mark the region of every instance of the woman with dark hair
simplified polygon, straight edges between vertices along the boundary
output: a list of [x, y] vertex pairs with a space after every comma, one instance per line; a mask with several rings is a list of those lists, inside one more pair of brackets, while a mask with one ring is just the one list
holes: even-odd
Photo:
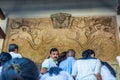
[[4, 64], [3, 67], [1, 74], [1, 76], [0, 80], [39, 80], [39, 72], [37, 67], [35, 63], [29, 59], [27, 58], [15, 58], [13, 59], [12, 59]]
[[95, 57], [95, 52], [93, 50], [89, 49], [88, 49], [82, 52], [82, 58], [81, 58], [74, 63], [72, 73], [73, 78], [75, 78], [75, 80], [101, 80], [100, 72], [101, 64], [99, 59], [93, 57]]
[[62, 71], [62, 69], [58, 67], [51, 67], [48, 72], [41, 77], [40, 80], [73, 80], [72, 76], [67, 72], [66, 71]]
[[118, 80], [116, 78], [116, 74], [115, 70], [110, 66], [112, 65], [110, 65], [106, 62], [101, 61], [102, 66], [101, 69], [101, 74], [100, 72], [102, 79], [103, 80]]

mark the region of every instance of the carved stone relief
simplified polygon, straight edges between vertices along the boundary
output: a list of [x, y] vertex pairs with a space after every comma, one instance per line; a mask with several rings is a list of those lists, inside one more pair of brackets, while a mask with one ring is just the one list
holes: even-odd
[[[96, 57], [101, 58], [99, 59], [107, 61], [111, 60], [115, 60], [115, 58], [119, 53], [118, 35], [116, 22], [116, 18], [113, 16], [103, 16], [97, 17], [99, 16], [78, 17], [71, 17], [71, 16], [67, 14], [67, 17], [69, 17], [68, 21], [66, 23], [65, 20], [65, 18], [63, 19], [59, 19], [60, 17], [57, 16], [64, 15], [60, 13], [59, 15], [55, 16], [50, 16], [53, 18], [14, 18], [10, 18], [8, 24], [6, 40], [5, 41], [3, 51], [7, 51], [8, 45], [8, 44], [13, 43], [14, 43], [18, 44], [20, 48], [19, 51], [24, 57], [26, 57], [30, 58], [36, 62], [36, 63], [40, 63], [46, 58], [49, 56], [49, 50], [53, 47], [54, 47], [58, 48], [60, 52], [62, 52], [68, 49], [73, 49], [77, 52], [76, 57], [77, 58], [81, 57], [81, 52], [86, 49], [91, 48], [89, 49], [94, 49], [96, 53]], [[58, 21], [60, 20], [64, 20], [62, 22]], [[51, 19], [55, 18], [55, 20], [55, 21]], [[65, 25], [64, 26], [64, 21], [65, 23]], [[58, 18], [57, 21], [56, 18], [57, 18]], [[63, 16], [66, 17], [65, 15]]]
[[63, 13], [55, 13], [57, 14], [52, 14], [51, 17], [51, 21], [52, 19], [53, 26], [55, 29], [59, 29], [62, 28], [62, 29], [66, 28], [70, 28], [71, 20], [71, 14]]

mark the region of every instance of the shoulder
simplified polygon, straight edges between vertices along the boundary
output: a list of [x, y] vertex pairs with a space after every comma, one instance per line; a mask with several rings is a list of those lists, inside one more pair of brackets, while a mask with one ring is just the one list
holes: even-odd
[[117, 56], [116, 58], [119, 62], [120, 60], [120, 56]]
[[15, 54], [18, 55], [20, 57], [21, 57], [23, 56], [19, 53]]
[[75, 62], [75, 58], [71, 57], [68, 57], [67, 60], [74, 60]]
[[10, 55], [11, 53], [11, 55], [16, 53], [12, 52], [9, 52]]
[[93, 58], [95, 59], [90, 59], [90, 60], [99, 62], [101, 61], [97, 58]]
[[50, 74], [46, 73], [40, 78], [40, 80], [44, 80], [50, 76], [48, 75]]
[[46, 63], [50, 61], [50, 59], [46, 59], [42, 62], [45, 63]]
[[48, 66], [50, 62], [50, 59], [46, 59], [42, 62], [42, 66]]

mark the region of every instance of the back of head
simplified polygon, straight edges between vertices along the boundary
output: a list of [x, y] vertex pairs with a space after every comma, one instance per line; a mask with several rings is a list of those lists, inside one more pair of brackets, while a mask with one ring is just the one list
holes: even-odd
[[0, 66], [1, 66], [5, 63], [11, 59], [12, 59], [12, 57], [9, 53], [5, 52], [1, 52], [0, 57]]
[[1, 80], [39, 80], [39, 72], [37, 67], [35, 63], [29, 59], [27, 58], [15, 58], [13, 59], [12, 59], [4, 64], [1, 75]]
[[49, 72], [49, 74], [50, 76], [55, 75], [59, 75], [60, 71], [62, 71], [62, 69], [58, 67], [51, 67], [48, 72]]
[[66, 51], [65, 51], [61, 53], [60, 54], [58, 60], [59, 63], [64, 60], [66, 59]]
[[92, 55], [93, 53], [95, 56], [95, 52], [91, 49], [88, 49], [82, 52], [82, 57], [85, 59], [92, 58], [91, 54]]
[[16, 44], [9, 44], [9, 52], [14, 52], [16, 48], [17, 49], [18, 49], [18, 45]]
[[68, 50], [67, 51], [67, 57], [75, 57], [76, 52], [74, 51], [76, 50], [70, 49]]
[[58, 51], [59, 52], [57, 48], [51, 48], [50, 53], [51, 54], [53, 52]]

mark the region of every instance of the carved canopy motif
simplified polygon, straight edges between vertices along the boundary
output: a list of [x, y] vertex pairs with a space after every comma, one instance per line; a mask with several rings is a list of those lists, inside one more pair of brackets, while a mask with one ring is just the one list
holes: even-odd
[[52, 14], [51, 17], [51, 21], [52, 19], [53, 26], [55, 29], [59, 29], [62, 28], [62, 29], [66, 28], [70, 28], [71, 22], [71, 14], [63, 13], [55, 13], [57, 14]]
[[[33, 60], [37, 63], [41, 63], [43, 60], [49, 56], [49, 50], [53, 47], [59, 48], [57, 49], [61, 52], [62, 52], [68, 49], [73, 49], [77, 52], [76, 57], [76, 58], [80, 58], [81, 56], [81, 52], [86, 49], [91, 48], [89, 49], [94, 49], [96, 53], [96, 57], [100, 58], [102, 60], [106, 60], [104, 61], [111, 60], [115, 60], [115, 58], [118, 54], [119, 52], [118, 35], [116, 21], [116, 17], [114, 16], [100, 16], [75, 17], [68, 14], [63, 14], [59, 13], [61, 14], [56, 14], [65, 17], [62, 19], [58, 19], [62, 17], [56, 17], [56, 15], [52, 15], [51, 18], [10, 18], [8, 24], [6, 40], [5, 41], [3, 51], [7, 51], [8, 45], [8, 44], [13, 43], [15, 43], [19, 45], [19, 52], [25, 57], [31, 58]], [[66, 17], [68, 17], [69, 18], [67, 22], [64, 21], [66, 21]], [[60, 27], [58, 28], [56, 30], [56, 27]], [[60, 20], [63, 20], [61, 23]], [[55, 17], [55, 21], [53, 20]], [[70, 28], [65, 28], [68, 27]], [[52, 17], [52, 21], [51, 19]], [[64, 24], [65, 22], [65, 26]]]

